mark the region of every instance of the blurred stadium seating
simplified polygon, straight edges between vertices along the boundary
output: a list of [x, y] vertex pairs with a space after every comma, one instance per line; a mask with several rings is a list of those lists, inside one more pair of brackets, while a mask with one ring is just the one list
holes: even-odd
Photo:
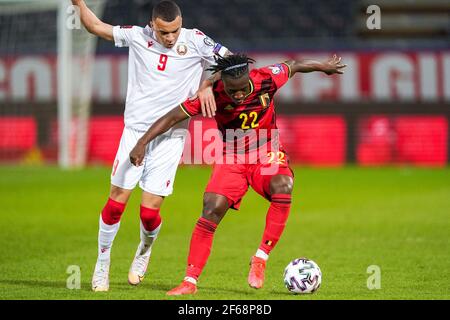
[[[366, 0], [324, 0], [320, 1], [306, 0], [266, 0], [262, 1], [252, 0], [200, 0], [196, 1], [180, 0], [176, 2], [182, 7], [185, 27], [195, 27], [202, 30], [213, 38], [228, 44], [237, 50], [249, 51], [323, 49], [361, 49], [386, 47], [390, 49], [405, 49], [429, 47], [434, 48], [447, 48], [450, 34], [450, 24], [448, 16], [450, 5], [447, 0], [381, 0], [376, 2], [382, 8], [383, 26], [379, 33], [366, 29], [366, 8], [374, 1]], [[0, 53], [17, 52], [32, 53], [49, 51], [53, 52], [55, 48], [50, 47], [29, 31], [29, 25], [33, 25], [36, 33], [56, 36], [56, 16], [50, 12], [37, 14], [0, 15], [0, 44]], [[108, 0], [104, 14], [104, 20], [116, 25], [131, 23], [143, 26], [148, 23], [152, 7], [159, 0]], [[101, 40], [98, 46], [98, 53], [108, 53], [116, 51], [108, 42]]]
[[[178, 0], [183, 12], [184, 27], [196, 27], [233, 50], [250, 52], [258, 61], [258, 65], [289, 58], [323, 58], [335, 52], [340, 53], [349, 65], [345, 77], [328, 77], [314, 74], [298, 75], [283, 89], [278, 98], [279, 123], [288, 149], [294, 162], [316, 165], [342, 165], [346, 163], [370, 165], [402, 164], [444, 166], [449, 162], [450, 76], [450, 2], [443, 0], [377, 0], [382, 12], [382, 30], [367, 30], [366, 25], [368, 0], [281, 1], [269, 0], [200, 0], [196, 1]], [[56, 42], [46, 40], [56, 38], [56, 17], [53, 13], [40, 12], [25, 14], [0, 14], [0, 162], [26, 158], [29, 153], [39, 149], [45, 161], [54, 162], [56, 157], [56, 89], [55, 64]], [[111, 163], [120, 133], [126, 86], [126, 50], [116, 48], [110, 43], [102, 40], [98, 42], [94, 96], [88, 148], [90, 163]], [[126, 24], [147, 25], [155, 0], [109, 0], [102, 19], [114, 25]]]

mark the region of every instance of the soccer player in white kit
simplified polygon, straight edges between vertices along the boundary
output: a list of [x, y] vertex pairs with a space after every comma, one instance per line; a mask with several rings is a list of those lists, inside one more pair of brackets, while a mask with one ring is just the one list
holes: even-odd
[[[152, 19], [146, 28], [135, 26], [113, 26], [100, 21], [82, 0], [72, 0], [73, 4], [79, 7], [81, 20], [83, 24], [90, 33], [114, 42], [116, 47], [129, 47], [128, 85], [124, 118], [125, 126], [112, 170], [110, 196], [102, 211], [99, 222], [98, 257], [92, 280], [92, 290], [97, 291], [109, 291], [110, 254], [113, 241], [119, 229], [121, 216], [128, 200], [137, 183], [143, 191], [140, 209], [140, 242], [129, 271], [128, 280], [130, 284], [137, 285], [144, 279], [153, 244], [161, 227], [160, 208], [164, 198], [172, 193], [175, 175], [184, 147], [187, 123], [166, 133], [148, 145], [143, 166], [137, 167], [133, 166], [129, 159], [129, 154], [138, 140], [154, 122], [168, 112], [172, 107], [181, 103], [187, 98], [196, 94], [199, 87], [204, 69], [215, 62], [214, 55], [225, 56], [228, 50], [198, 30], [182, 28], [182, 20], [180, 8], [173, 1], [162, 1], [153, 8]], [[209, 86], [205, 84], [204, 89], [198, 93], [205, 108], [204, 114], [213, 115], [215, 106], [214, 98]]]

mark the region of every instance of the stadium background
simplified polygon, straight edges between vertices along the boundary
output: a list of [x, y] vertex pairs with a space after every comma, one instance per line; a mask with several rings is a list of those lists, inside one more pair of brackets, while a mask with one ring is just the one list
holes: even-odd
[[[185, 27], [196, 27], [234, 51], [248, 52], [260, 66], [292, 58], [326, 58], [337, 52], [348, 65], [345, 75], [329, 77], [321, 74], [298, 74], [279, 92], [276, 102], [279, 125], [284, 143], [293, 163], [297, 182], [290, 221], [268, 268], [266, 289], [255, 293], [244, 284], [249, 260], [260, 238], [267, 204], [250, 191], [240, 213], [226, 218], [216, 238], [212, 255], [201, 284], [198, 299], [300, 299], [287, 294], [281, 281], [282, 270], [289, 261], [299, 255], [306, 255], [319, 263], [324, 273], [324, 284], [314, 299], [449, 299], [449, 186], [450, 34], [449, 2], [445, 0], [368, 0], [283, 0], [202, 0], [194, 1], [180, 0]], [[201, 209], [201, 196], [210, 172], [210, 167], [183, 165], [178, 172], [174, 195], [167, 199], [162, 213], [165, 227], [155, 249], [149, 278], [138, 291], [126, 285], [126, 276], [137, 242], [139, 194], [133, 195], [113, 250], [112, 291], [105, 296], [91, 295], [89, 283], [96, 256], [97, 215], [107, 197], [110, 170], [123, 127], [122, 119], [127, 78], [127, 50], [115, 48], [112, 43], [100, 40], [97, 45], [88, 133], [87, 166], [79, 171], [58, 169], [57, 58], [57, 21], [54, 11], [0, 16], [0, 196], [2, 209], [0, 215], [0, 299], [85, 299], [102, 298], [137, 299], [163, 299], [166, 291], [179, 282], [182, 273], [192, 227]], [[114, 25], [146, 25], [154, 0], [107, 0], [102, 19]], [[369, 291], [366, 286], [366, 268], [373, 264], [380, 265], [383, 271], [382, 290]], [[66, 267], [75, 264], [82, 269], [82, 290], [68, 292]], [[381, 30], [368, 30], [366, 9], [371, 3], [381, 6]], [[202, 143], [185, 147], [201, 164]], [[215, 124], [209, 119], [194, 119], [190, 124], [209, 128]]]
[[[291, 58], [326, 58], [337, 52], [348, 65], [345, 75], [329, 77], [321, 74], [299, 74], [278, 94], [277, 105], [279, 126], [293, 162], [303, 164], [340, 166], [346, 163], [356, 163], [362, 165], [407, 164], [433, 166], [446, 166], [449, 158], [448, 138], [449, 134], [450, 66], [449, 35], [448, 2], [439, 0], [427, 1], [379, 1], [382, 8], [382, 30], [368, 30], [366, 25], [368, 1], [322, 1], [313, 5], [313, 1], [264, 1], [256, 5], [256, 1], [180, 1], [184, 14], [184, 26], [198, 28], [236, 52], [245, 51], [255, 58], [260, 66]], [[0, 162], [38, 159], [51, 163], [56, 161], [57, 150], [56, 97], [56, 44], [45, 40], [56, 36], [56, 16], [52, 14], [34, 14], [10, 21], [9, 28], [3, 28], [3, 42], [7, 41], [6, 32], [14, 32], [14, 45], [6, 44], [0, 47]], [[127, 50], [117, 48], [101, 39], [98, 43], [93, 85], [93, 102], [88, 137], [88, 161], [92, 164], [111, 164], [114, 157], [121, 131], [127, 76]], [[130, 22], [145, 26], [152, 6], [152, 1], [123, 1], [113, 0], [106, 3], [103, 19], [115, 25]], [[34, 26], [33, 37], [23, 25], [26, 21]], [[203, 127], [208, 128], [215, 124], [211, 121], [204, 121]]]

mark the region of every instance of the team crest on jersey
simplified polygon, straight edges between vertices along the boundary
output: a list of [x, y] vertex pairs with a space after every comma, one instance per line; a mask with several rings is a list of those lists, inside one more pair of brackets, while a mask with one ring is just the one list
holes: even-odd
[[266, 93], [264, 94], [259, 96], [259, 98], [261, 105], [264, 109], [268, 107], [270, 104], [270, 97], [268, 93]]
[[186, 54], [188, 50], [187, 46], [184, 44], [179, 44], [176, 49], [177, 53], [181, 56], [187, 55]]
[[208, 46], [209, 46], [213, 47], [215, 44], [215, 43], [211, 38], [206, 36], [204, 39], [204, 43]]
[[273, 65], [275, 66], [270, 66], [269, 68], [275, 76], [276, 75], [277, 75], [281, 73], [282, 69], [280, 65]]

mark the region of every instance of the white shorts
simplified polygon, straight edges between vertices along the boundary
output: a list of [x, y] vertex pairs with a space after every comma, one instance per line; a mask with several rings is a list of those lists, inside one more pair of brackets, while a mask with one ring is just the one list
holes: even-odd
[[162, 196], [167, 196], [171, 194], [173, 190], [173, 185], [177, 168], [183, 152], [186, 133], [184, 129], [171, 130], [157, 137], [147, 145], [145, 158], [142, 165], [138, 167], [134, 166], [130, 161], [129, 154], [136, 144], [138, 140], [145, 132], [129, 128], [124, 128], [120, 143], [113, 166], [111, 177], [111, 184], [121, 188], [130, 190], [134, 189], [138, 181], [141, 189], [152, 194]]

